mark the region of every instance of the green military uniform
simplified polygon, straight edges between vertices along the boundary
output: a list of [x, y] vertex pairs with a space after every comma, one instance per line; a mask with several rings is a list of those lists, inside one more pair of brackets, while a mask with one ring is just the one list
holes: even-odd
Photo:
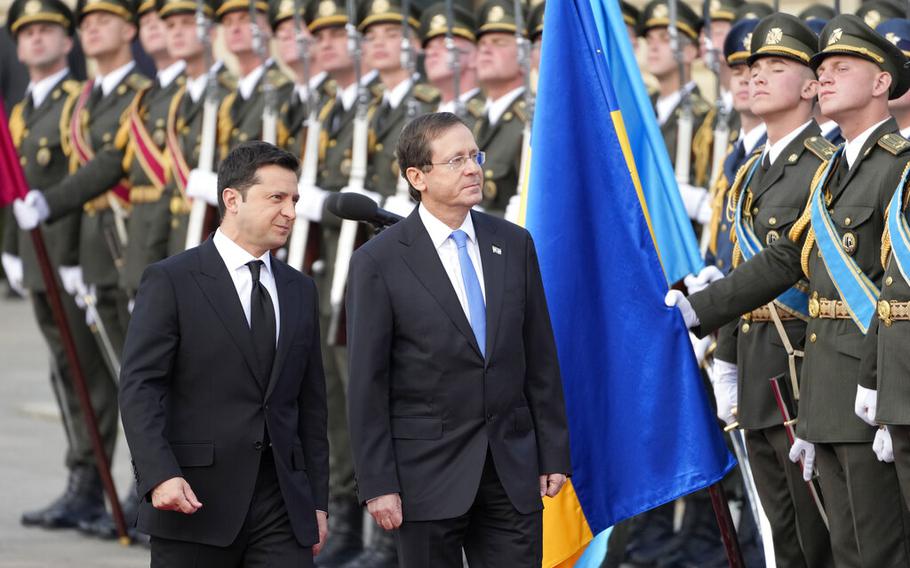
[[[93, 503], [69, 523], [62, 518], [70, 516], [60, 510], [52, 513], [53, 507], [23, 514], [23, 523], [51, 526], [70, 526], [79, 520], [92, 520], [104, 513], [103, 499], [90, 437], [65, 352], [60, 331], [54, 320], [44, 282], [29, 233], [18, 230], [15, 219], [9, 219], [5, 227], [3, 252], [22, 258], [23, 284], [29, 290], [38, 326], [48, 345], [52, 359], [51, 379], [55, 396], [60, 407], [67, 440], [65, 462], [70, 474], [69, 487], [79, 487], [76, 477], [91, 478], [89, 485], [82, 484], [83, 495]], [[25, 99], [12, 108], [9, 126], [29, 187], [50, 187], [68, 175], [71, 147], [68, 141], [70, 118], [82, 88], [66, 68], [57, 75], [48, 77], [44, 99], [36, 105], [38, 84], [31, 84]], [[59, 282], [60, 298], [78, 354], [82, 372], [90, 387], [108, 457], [112, 454], [117, 430], [117, 413], [104, 410], [111, 402], [107, 390], [97, 385], [113, 385], [112, 378], [97, 344], [85, 322], [85, 315], [77, 306], [72, 296], [63, 291]], [[79, 241], [82, 211], [73, 211], [54, 222], [43, 224], [41, 230], [53, 270], [79, 265]], [[16, 0], [9, 9], [8, 23], [13, 36], [31, 23], [61, 24], [71, 36], [74, 32], [74, 18], [69, 8], [60, 0]]]
[[[726, 360], [725, 354], [733, 351], [738, 373], [737, 421], [744, 430], [754, 479], [763, 507], [770, 522], [777, 566], [832, 566], [831, 548], [827, 529], [803, 481], [801, 467], [788, 461], [789, 442], [782, 418], [768, 383], [768, 378], [780, 375], [790, 378], [790, 363], [784, 344], [802, 351], [805, 338], [807, 304], [769, 304], [742, 317], [733, 334], [720, 334], [715, 358]], [[742, 232], [752, 231], [761, 246], [768, 246], [787, 233], [798, 218], [808, 198], [811, 182], [819, 168], [833, 153], [836, 148], [823, 138], [817, 124], [811, 120], [782, 148], [766, 147], [764, 153], [756, 155], [741, 168], [728, 196], [729, 218], [737, 218], [737, 209], [741, 210], [737, 223]], [[776, 14], [763, 19], [754, 30], [749, 65], [763, 57], [780, 57], [806, 65], [815, 50], [816, 36], [804, 23], [789, 14]], [[786, 337], [781, 336], [772, 318], [771, 309], [777, 312]], [[739, 244], [734, 250], [735, 263], [743, 259], [743, 250]], [[770, 157], [772, 148], [777, 154], [772, 164]], [[807, 282], [801, 281], [796, 286], [804, 290]], [[741, 242], [741, 232], [736, 231], [736, 241]]]
[[[512, 196], [516, 194], [519, 179], [524, 127], [530, 118], [524, 97], [524, 87], [502, 96], [513, 99], [498, 119], [494, 123], [488, 111], [474, 125], [474, 136], [480, 150], [485, 152], [483, 195], [481, 206], [487, 211], [495, 214], [502, 215]], [[490, 0], [483, 5], [478, 14], [476, 35], [478, 39], [486, 33], [516, 33], [516, 21], [513, 3], [500, 0]], [[488, 100], [487, 108], [494, 102]]]
[[[904, 166], [910, 159], [910, 143], [899, 136], [894, 119], [887, 119], [874, 128], [849, 167], [842, 151], [835, 156], [829, 174], [818, 173], [826, 215], [831, 221], [824, 227], [811, 223], [808, 207], [788, 234], [733, 271], [731, 275], [689, 299], [700, 321], [700, 335], [772, 300], [808, 275], [809, 313], [805, 357], [801, 372], [798, 437], [815, 444], [819, 479], [828, 514], [833, 553], [838, 565], [903, 566], [910, 562], [897, 477], [892, 466], [877, 461], [869, 447], [876, 431], [854, 416], [853, 406], [867, 321], [850, 317], [861, 304], [852, 294], [853, 306], [849, 308], [839, 290], [845, 279], [835, 285], [830, 268], [846, 258], [857, 265], [850, 273], [862, 272], [871, 284], [878, 287], [884, 275], [879, 254], [885, 211]], [[903, 53], [853, 15], [840, 15], [829, 22], [819, 39], [819, 51], [811, 61], [814, 67], [831, 54], [859, 57], [875, 62], [893, 77], [891, 99], [905, 93], [910, 79], [902, 70], [907, 60]], [[832, 259], [820, 253], [819, 238], [831, 243]], [[762, 208], [753, 204], [751, 211], [753, 218], [765, 218]]]
[[[186, 249], [187, 226], [191, 205], [185, 194], [187, 179], [191, 170], [197, 167], [201, 149], [204, 108], [206, 100], [209, 95], [208, 72], [214, 73], [213, 95], [215, 104], [219, 105], [229, 93], [237, 89], [236, 79], [221, 62], [217, 60], [206, 74], [195, 79], [187, 77], [170, 100], [165, 126], [168, 138], [167, 155], [170, 171], [168, 185], [165, 191], [170, 217], [170, 229], [168, 233], [167, 256], [176, 254]], [[197, 3], [186, 0], [158, 0], [157, 7], [160, 17], [165, 20], [173, 15], [195, 13]], [[197, 99], [193, 99], [191, 84], [195, 81], [204, 81], [205, 85]], [[214, 16], [214, 0], [207, 0], [203, 6], [204, 15], [210, 19]], [[219, 154], [215, 151], [213, 168], [217, 168]], [[212, 215], [217, 216], [213, 208]]]
[[[434, 38], [446, 35], [449, 29], [446, 2], [439, 2], [428, 7], [421, 12], [419, 34], [421, 45], [425, 49], [428, 42]], [[461, 117], [469, 129], [473, 129], [477, 121], [484, 116], [485, 112], [486, 99], [479, 87], [469, 91], [464, 91], [458, 95], [464, 107], [464, 112]], [[470, 12], [458, 5], [452, 5], [453, 21], [451, 31], [453, 37], [460, 37], [476, 43], [474, 18]], [[435, 112], [456, 112], [454, 101], [440, 101]]]
[[[398, 101], [392, 100], [392, 90], [402, 89], [403, 85], [391, 86], [379, 84], [373, 91], [374, 97], [369, 108], [370, 126], [368, 165], [366, 187], [384, 197], [395, 195], [399, 176], [399, 170], [396, 152], [400, 133], [405, 124], [414, 117], [435, 111], [440, 101], [439, 91], [430, 85], [418, 83], [406, 78], [406, 91]], [[366, 0], [360, 3], [358, 29], [363, 34], [372, 26], [382, 24], [402, 25], [402, 9], [399, 0]], [[419, 22], [413, 9], [408, 19], [412, 34], [416, 35]]]
[[[700, 159], [696, 152], [694, 141], [694, 134], [698, 132], [713, 107], [701, 95], [697, 86], [691, 81], [684, 87], [688, 92], [688, 99], [691, 105], [693, 119], [693, 143], [691, 144], [690, 173], [689, 180], [696, 185], [696, 166]], [[667, 28], [670, 22], [667, 0], [652, 0], [642, 11], [637, 31], [643, 38], [649, 30], [656, 28]], [[675, 163], [677, 153], [679, 118], [683, 109], [678, 102], [670, 115], [659, 125], [671, 162]], [[701, 21], [692, 9], [682, 2], [678, 4], [677, 28], [682, 39], [697, 43]], [[654, 93], [650, 96], [652, 104], [657, 110], [658, 93]], [[713, 140], [713, 127], [708, 138]]]

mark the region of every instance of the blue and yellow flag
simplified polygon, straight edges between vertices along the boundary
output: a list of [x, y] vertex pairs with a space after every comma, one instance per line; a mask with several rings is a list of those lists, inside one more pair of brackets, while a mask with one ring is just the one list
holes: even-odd
[[[525, 203], [526, 223], [536, 242], [561, 363], [569, 422], [574, 476], [558, 498], [547, 501], [544, 522], [544, 567], [575, 563], [587, 543], [617, 522], [717, 482], [735, 465], [710, 408], [684, 323], [675, 309], [663, 306], [668, 283], [693, 269], [677, 250], [669, 254], [660, 235], [665, 223], [673, 223], [682, 207], [660, 172], [669, 167], [665, 149], [653, 147], [656, 125], [650, 107], [626, 107], [617, 92], [640, 103], [646, 99], [617, 0], [562, 0], [547, 2], [539, 88], [532, 144], [531, 180]], [[597, 563], [586, 555], [577, 564]]]

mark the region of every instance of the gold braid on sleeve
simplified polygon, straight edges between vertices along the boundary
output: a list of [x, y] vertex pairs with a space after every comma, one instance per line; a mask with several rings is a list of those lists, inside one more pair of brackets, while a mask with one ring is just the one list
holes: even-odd
[[692, 145], [692, 149], [695, 155], [695, 160], [694, 169], [695, 173], [694, 184], [697, 186], [703, 186], [710, 181], [708, 179], [709, 173], [710, 161], [713, 155], [712, 149], [713, 141], [713, 124], [717, 113], [716, 108], [712, 108], [707, 114], [704, 119], [693, 138]]

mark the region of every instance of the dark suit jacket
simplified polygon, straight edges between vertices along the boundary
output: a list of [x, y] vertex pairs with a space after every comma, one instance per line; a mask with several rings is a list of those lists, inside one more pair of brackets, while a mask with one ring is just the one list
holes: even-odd
[[[277, 354], [270, 377], [260, 377], [251, 335], [235, 287], [211, 238], [198, 247], [149, 266], [140, 285], [125, 344], [120, 389], [120, 406], [141, 497], [138, 528], [154, 536], [224, 546], [233, 542], [244, 521], [253, 493], [259, 467], [264, 429], [267, 424], [280, 485], [295, 536], [303, 547], [318, 542], [315, 509], [327, 510], [328, 468], [325, 385], [320, 350], [316, 289], [312, 280], [272, 257], [281, 316]], [[148, 499], [152, 488], [171, 477], [184, 476], [204, 506], [193, 515], [155, 510]]]
[[481, 256], [486, 294], [487, 335], [486, 360], [481, 354], [476, 339], [416, 208], [407, 219], [388, 229], [356, 251], [352, 259], [346, 302], [350, 373], [348, 398], [350, 430], [360, 499], [364, 501], [385, 494], [400, 492], [406, 521], [449, 519], [465, 513], [473, 503], [489, 447], [501, 482], [514, 507], [523, 514], [542, 509], [538, 478], [541, 473], [570, 473], [569, 441], [562, 387], [554, 340], [533, 242], [525, 229], [485, 214], [471, 212]]

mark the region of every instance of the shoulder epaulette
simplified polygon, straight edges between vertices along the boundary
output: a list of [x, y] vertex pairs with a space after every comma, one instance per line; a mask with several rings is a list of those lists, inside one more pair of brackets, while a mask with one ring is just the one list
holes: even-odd
[[837, 148], [823, 136], [817, 135], [807, 138], [804, 142], [804, 146], [823, 161], [829, 160], [834, 154]]
[[530, 117], [527, 108], [526, 104], [523, 98], [513, 103], [513, 107], [515, 114], [523, 123], [527, 123]]
[[486, 102], [478, 98], [471, 98], [467, 103], [466, 108], [470, 114], [479, 119], [481, 117], [485, 114]]
[[441, 99], [441, 94], [439, 90], [431, 85], [419, 83], [414, 86], [413, 91], [414, 97], [418, 100], [425, 103], [432, 103], [437, 102]]
[[898, 133], [885, 133], [878, 141], [878, 145], [894, 155], [899, 155], [906, 151], [910, 146], [910, 141], [909, 141]]
[[77, 95], [81, 93], [82, 87], [82, 83], [77, 80], [73, 79], [66, 79], [61, 84], [61, 88], [69, 95]]
[[275, 87], [281, 87], [291, 82], [290, 78], [279, 69], [274, 68], [267, 70], [266, 76], [267, 80]]
[[139, 91], [151, 86], [152, 82], [149, 78], [139, 73], [134, 72], [128, 75], [125, 81], [126, 85], [135, 91]]

